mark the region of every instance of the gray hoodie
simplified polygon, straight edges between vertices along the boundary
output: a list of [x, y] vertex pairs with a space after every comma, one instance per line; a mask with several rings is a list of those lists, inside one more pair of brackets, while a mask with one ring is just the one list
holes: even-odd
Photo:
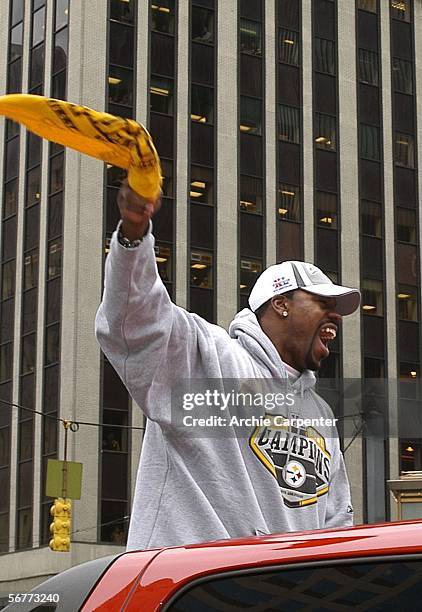
[[96, 317], [96, 334], [103, 351], [146, 416], [147, 422], [138, 472], [127, 545], [128, 550], [153, 548], [252, 535], [352, 525], [353, 516], [349, 487], [335, 426], [331, 430], [308, 427], [275, 427], [270, 416], [265, 425], [250, 427], [247, 436], [184, 435], [183, 429], [175, 424], [175, 416], [171, 408], [172, 388], [183, 379], [270, 379], [284, 383], [299, 400], [289, 411], [283, 409], [277, 413], [286, 417], [333, 418], [331, 408], [314, 392], [315, 376], [307, 370], [295, 381], [289, 381], [287, 372], [275, 347], [261, 329], [255, 316], [248, 308], [238, 313], [227, 331], [173, 304], [157, 272], [154, 250], [154, 240], [150, 229], [140, 245], [132, 250], [120, 245], [114, 232], [106, 265], [104, 296]]

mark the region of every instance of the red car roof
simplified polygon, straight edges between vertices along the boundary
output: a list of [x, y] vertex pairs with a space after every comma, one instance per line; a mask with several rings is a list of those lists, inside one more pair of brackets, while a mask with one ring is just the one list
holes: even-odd
[[311, 561], [322, 561], [379, 556], [422, 553], [422, 520], [350, 527], [349, 528], [287, 533], [228, 540], [155, 550], [125, 553], [114, 562], [100, 581], [83, 607], [83, 612], [98, 610], [102, 612], [125, 608], [128, 612], [134, 610], [155, 611], [184, 585], [199, 577], [235, 570]]

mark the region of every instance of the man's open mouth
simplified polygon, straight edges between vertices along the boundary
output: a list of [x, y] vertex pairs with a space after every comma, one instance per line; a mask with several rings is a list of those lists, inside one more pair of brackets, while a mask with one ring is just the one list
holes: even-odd
[[333, 324], [324, 324], [320, 329], [318, 337], [319, 341], [319, 347], [321, 354], [321, 358], [325, 359], [324, 358], [328, 357], [330, 350], [329, 352], [328, 343], [336, 339], [337, 333], [337, 327]]

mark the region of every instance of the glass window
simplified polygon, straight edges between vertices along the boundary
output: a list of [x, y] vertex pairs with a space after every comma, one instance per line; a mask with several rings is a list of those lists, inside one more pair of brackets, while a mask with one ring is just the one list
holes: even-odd
[[159, 274], [161, 278], [164, 282], [172, 282], [172, 251], [170, 245], [160, 244], [156, 244], [154, 248], [155, 252], [155, 257]]
[[152, 29], [158, 31], [170, 34], [174, 33], [175, 16], [174, 15], [174, 0], [152, 0], [151, 7]]
[[[64, 26], [68, 24], [69, 12], [69, 0], [56, 0], [55, 26], [55, 31], [59, 30]], [[124, 5], [123, 10], [127, 11], [128, 4], [130, 7], [133, 1], [124, 2], [112, 0], [111, 5], [111, 14], [113, 14], [113, 5], [117, 4]]]
[[103, 423], [111, 424], [109, 425], [111, 426], [102, 428], [102, 448], [104, 451], [119, 452], [127, 452], [128, 446], [127, 442], [128, 435], [127, 437], [128, 429], [119, 426], [128, 426], [128, 413], [121, 410], [104, 410], [103, 412]]
[[32, 543], [32, 512], [30, 508], [28, 509], [18, 511], [18, 520], [17, 543], [17, 547], [18, 549], [31, 547]]
[[364, 378], [368, 379], [373, 378], [385, 378], [385, 362], [379, 359], [364, 357]]
[[40, 206], [33, 206], [25, 210], [25, 219], [24, 242], [24, 251], [30, 250], [38, 246], [39, 238], [39, 226]]
[[[59, 399], [59, 377], [60, 375], [59, 370], [59, 366], [53, 366], [44, 369], [44, 405], [49, 407], [46, 411], [57, 411], [58, 407]], [[49, 420], [51, 419], [44, 419], [44, 422]]]
[[63, 189], [64, 171], [64, 158], [62, 153], [60, 155], [53, 157], [50, 162], [50, 193], [54, 193]]
[[294, 65], [299, 65], [299, 34], [294, 31], [286, 29], [279, 29], [279, 60], [284, 63]]
[[2, 269], [2, 282], [1, 299], [4, 300], [9, 298], [13, 296], [15, 291], [15, 260], [12, 260], [3, 264]]
[[24, 0], [13, 0], [12, 5], [12, 23], [13, 25], [17, 23], [23, 19], [23, 10]]
[[122, 545], [125, 544], [127, 532], [127, 502], [115, 501], [101, 500], [101, 522], [104, 524], [101, 528], [101, 541], [107, 541]]
[[32, 333], [22, 338], [22, 355], [21, 374], [32, 372], [35, 370], [36, 358], [36, 333]]
[[248, 295], [249, 293], [262, 271], [262, 261], [257, 260], [245, 259], [242, 258], [240, 261], [240, 283], [239, 288], [241, 293]]
[[23, 27], [22, 22], [20, 24], [14, 27], [11, 32], [10, 45], [10, 50], [9, 63], [16, 59], [22, 56]]
[[410, 168], [414, 168], [414, 137], [408, 134], [404, 134], [396, 132], [395, 134], [394, 151], [394, 160], [396, 164], [402, 166]]
[[392, 57], [393, 85], [394, 91], [409, 94], [413, 94], [413, 75], [412, 66], [411, 62], [401, 59]]
[[163, 197], [172, 198], [174, 194], [173, 189], [173, 161], [161, 159], [161, 167], [163, 180], [162, 189]]
[[17, 210], [18, 196], [18, 180], [13, 180], [5, 185], [4, 204], [4, 218], [8, 217], [15, 214]]
[[411, 243], [412, 244], [416, 244], [417, 240], [416, 231], [416, 211], [399, 207], [396, 207], [396, 224], [397, 240], [403, 242]]
[[262, 108], [262, 104], [261, 100], [244, 96], [241, 96], [240, 101], [240, 131], [259, 135], [261, 134]]
[[190, 266], [190, 282], [191, 286], [206, 288], [213, 288], [213, 254], [202, 251], [194, 250], [196, 251], [191, 251]]
[[383, 315], [383, 289], [381, 281], [379, 281], [368, 279], [363, 279], [361, 289], [362, 295], [361, 306], [364, 314], [377, 315]]
[[27, 167], [30, 168], [40, 164], [41, 160], [42, 143], [42, 139], [29, 131], [27, 141]]
[[278, 215], [280, 219], [285, 220], [300, 222], [301, 218], [300, 187], [283, 183], [278, 186]]
[[391, 6], [392, 18], [400, 20], [410, 22], [410, 12], [411, 12], [409, 0], [391, 0]]
[[40, 202], [41, 196], [41, 166], [36, 166], [38, 167], [34, 168], [27, 173], [27, 182], [26, 203], [26, 207], [32, 206], [32, 205]]
[[52, 82], [52, 96], [58, 99], [66, 99], [66, 73], [62, 71], [61, 73], [53, 77]]
[[56, 322], [60, 320], [61, 308], [61, 278], [57, 277], [47, 282], [47, 310], [46, 315], [47, 319], [46, 323], [48, 324]]
[[20, 424], [19, 430], [19, 460], [24, 461], [31, 458], [33, 453], [33, 420], [31, 419]]
[[48, 213], [48, 238], [54, 238], [62, 233], [63, 207], [63, 193], [59, 193], [49, 198]]
[[158, 112], [171, 115], [173, 112], [173, 80], [154, 76], [151, 77], [150, 92], [150, 109], [154, 112]]
[[358, 0], [358, 8], [364, 10], [375, 13], [377, 12], [377, 0]]
[[0, 384], [8, 380], [12, 377], [13, 367], [13, 343], [9, 342], [11, 343], [4, 344], [0, 346]]
[[315, 143], [318, 148], [332, 150], [336, 150], [336, 118], [332, 116], [318, 113], [315, 113]]
[[404, 285], [399, 285], [398, 289], [397, 300], [398, 316], [400, 320], [414, 321], [418, 321], [418, 307], [417, 288], [412, 286]]
[[240, 48], [241, 52], [256, 55], [261, 55], [262, 51], [261, 44], [261, 24], [257, 22], [244, 19], [240, 19]]
[[381, 204], [377, 202], [373, 202], [365, 200], [362, 200], [361, 207], [361, 230], [362, 234], [382, 238], [382, 211]]
[[194, 6], [192, 8], [192, 40], [201, 42], [212, 43], [214, 40], [214, 12], [206, 9]]
[[374, 52], [364, 49], [359, 49], [359, 78], [360, 82], [367, 84], [374, 85], [378, 85], [378, 54]]
[[190, 194], [191, 202], [198, 203], [202, 203], [212, 205], [214, 204], [213, 189], [213, 169], [196, 166], [191, 166], [191, 171]]
[[60, 360], [60, 325], [61, 324], [57, 323], [46, 328], [45, 351], [45, 365], [56, 363]]
[[109, 48], [109, 59], [111, 64], [128, 67], [133, 67], [134, 57], [134, 31], [132, 27], [111, 21], [110, 25]]
[[113, 103], [129, 106], [133, 106], [133, 71], [127, 69], [115, 67], [110, 65], [109, 68], [108, 82], [109, 86], [109, 101]]
[[38, 251], [36, 250], [31, 253], [27, 254], [24, 258], [24, 289], [29, 289], [33, 287], [37, 286], [38, 278]]
[[19, 162], [20, 138], [15, 138], [6, 143], [6, 180], [18, 176], [19, 172]]
[[[116, 21], [133, 24], [135, 20], [134, 15], [134, 0], [111, 0], [110, 9], [110, 18]], [[69, 0], [61, 0], [66, 2]]]
[[240, 210], [249, 212], [260, 213], [262, 212], [262, 179], [241, 175], [240, 178]]
[[278, 131], [279, 139], [283, 141], [299, 144], [300, 142], [300, 110], [297, 108], [284, 105], [278, 105]]
[[[57, 437], [58, 439], [57, 430], [57, 422], [52, 418], [43, 418], [43, 450], [45, 454], [51, 454], [57, 452]], [[48, 404], [49, 408], [51, 408], [51, 404]]]
[[43, 41], [44, 41], [45, 29], [45, 8], [43, 7], [36, 12], [33, 16], [32, 43], [32, 47], [34, 47]]
[[317, 224], [318, 226], [332, 229], [337, 229], [337, 194], [316, 191], [316, 206]]
[[8, 72], [8, 93], [21, 93], [22, 85], [22, 60], [18, 59], [9, 65]]
[[314, 38], [314, 54], [315, 64], [314, 69], [319, 72], [330, 74], [335, 74], [335, 47], [334, 42], [327, 40], [319, 38]]
[[61, 239], [57, 239], [49, 243], [48, 258], [48, 280], [56, 276], [60, 275], [61, 271], [62, 248]]
[[194, 121], [204, 123], [213, 123], [214, 96], [214, 89], [198, 85], [192, 85], [191, 92], [191, 119]]
[[53, 70], [53, 74], [54, 74], [67, 67], [67, 63], [68, 43], [68, 30], [69, 29], [65, 28], [55, 35], [54, 42]]
[[2, 428], [0, 431], [0, 467], [8, 466], [10, 459], [9, 455], [10, 451], [10, 432], [9, 428]]
[[38, 86], [43, 82], [44, 76], [44, 67], [45, 51], [44, 44], [40, 44], [40, 45], [32, 50], [31, 55], [30, 87], [32, 90]]
[[367, 125], [361, 124], [360, 129], [360, 155], [362, 158], [375, 160], [378, 161], [380, 160], [380, 131], [378, 127]]

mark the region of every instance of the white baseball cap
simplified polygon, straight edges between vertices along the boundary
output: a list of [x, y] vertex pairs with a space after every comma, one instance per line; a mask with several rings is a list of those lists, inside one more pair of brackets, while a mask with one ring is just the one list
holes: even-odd
[[299, 261], [285, 261], [285, 262], [271, 266], [262, 272], [255, 283], [249, 297], [250, 308], [254, 312], [262, 305], [273, 297], [297, 289], [301, 289], [308, 292], [325, 297], [331, 297], [336, 299], [336, 305], [335, 310], [341, 315], [347, 315], [353, 313], [358, 307], [360, 303], [360, 292], [356, 289], [334, 284], [321, 270], [312, 264]]

